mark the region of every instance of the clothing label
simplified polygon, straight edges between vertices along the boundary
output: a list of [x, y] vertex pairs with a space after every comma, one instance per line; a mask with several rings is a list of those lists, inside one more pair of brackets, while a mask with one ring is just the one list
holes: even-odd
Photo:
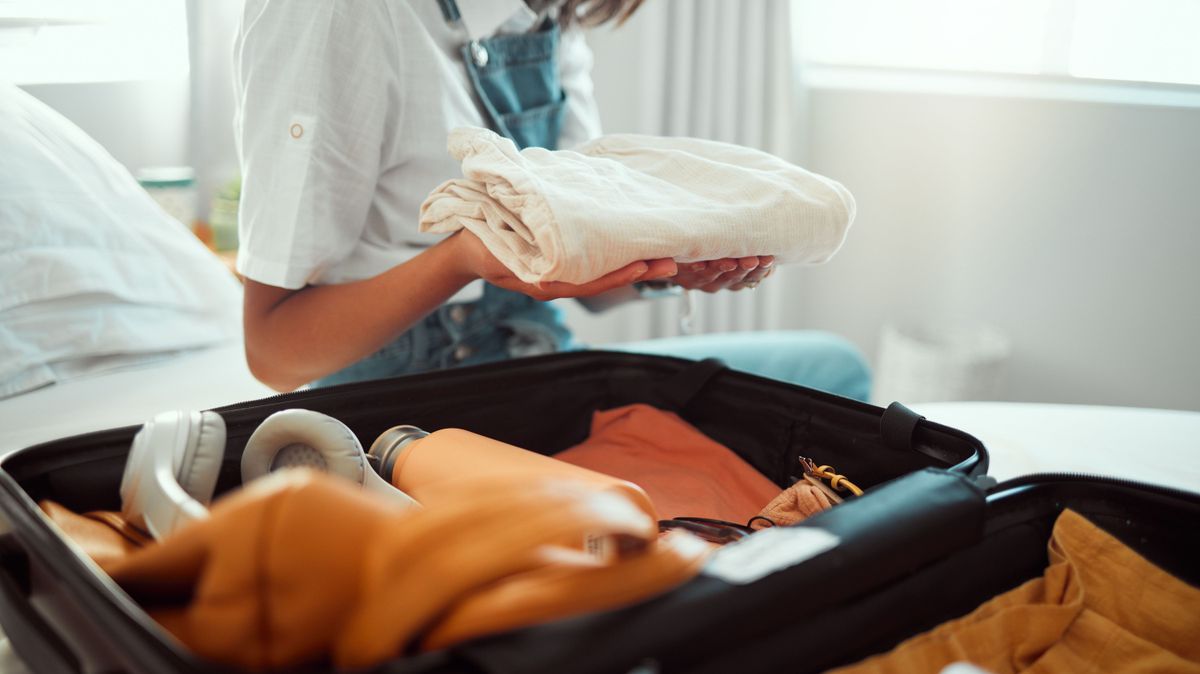
[[807, 527], [780, 527], [762, 530], [735, 543], [727, 545], [713, 554], [703, 573], [734, 584], [748, 584], [781, 570], [794, 566], [836, 547], [840, 542], [840, 538], [825, 530]]
[[612, 537], [608, 535], [589, 533], [585, 535], [583, 548], [586, 553], [598, 561], [604, 563], [609, 563], [612, 559], [615, 553], [615, 548]]

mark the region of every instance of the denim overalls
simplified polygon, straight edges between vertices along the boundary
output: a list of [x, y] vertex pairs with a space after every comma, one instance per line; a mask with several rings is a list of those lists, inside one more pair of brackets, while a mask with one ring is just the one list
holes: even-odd
[[[557, 307], [487, 284], [482, 299], [473, 303], [444, 305], [375, 354], [317, 382], [323, 385], [380, 378], [576, 348]], [[554, 22], [546, 22], [535, 32], [467, 41], [460, 49], [470, 81], [481, 102], [493, 130], [512, 139], [520, 147], [540, 146], [555, 150], [562, 123], [565, 97], [558, 78], [557, 57], [559, 30]], [[863, 400], [869, 395], [870, 373], [862, 354], [847, 340], [829, 333], [809, 331], [719, 333], [610, 346], [606, 348], [695, 359], [719, 357], [732, 368]], [[461, 20], [455, 0], [438, 0], [446, 21], [452, 24]]]
[[[378, 352], [313, 384], [318, 386], [394, 376], [531, 355], [544, 354], [571, 348], [571, 334], [564, 324], [559, 308], [486, 283], [482, 298], [476, 302], [443, 305]], [[534, 146], [556, 149], [563, 118], [565, 96], [559, 82], [557, 55], [560, 30], [555, 22], [547, 20], [534, 32], [470, 40], [460, 50], [470, 80], [493, 130], [512, 139], [519, 148]], [[455, 0], [438, 0], [445, 19], [452, 24], [461, 21]]]

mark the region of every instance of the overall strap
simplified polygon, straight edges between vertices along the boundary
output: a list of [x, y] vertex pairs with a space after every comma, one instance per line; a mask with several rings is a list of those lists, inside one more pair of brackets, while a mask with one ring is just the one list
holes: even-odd
[[437, 0], [445, 21], [448, 23], [453, 23], [459, 21], [461, 17], [457, 4], [455, 0]]

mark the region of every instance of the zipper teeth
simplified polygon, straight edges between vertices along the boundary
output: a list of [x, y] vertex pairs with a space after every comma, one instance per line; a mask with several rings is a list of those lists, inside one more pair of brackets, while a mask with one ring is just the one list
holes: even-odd
[[[307, 389], [278, 393], [246, 401], [240, 401], [214, 408], [213, 411], [231, 413], [248, 412], [265, 405], [273, 405], [289, 400], [307, 397], [309, 399], [328, 397], [331, 393], [335, 394], [340, 385], [325, 388]], [[364, 394], [375, 391], [384, 391], [389, 390], [390, 383], [387, 379], [356, 383], [355, 392]]]
[[1195, 501], [1200, 499], [1200, 493], [1180, 488], [1172, 487], [1115, 476], [1073, 472], [1047, 472], [1026, 475], [999, 483], [988, 492], [993, 494], [1019, 487], [1040, 484], [1049, 481], [1086, 482], [1108, 484], [1119, 486], [1130, 487], [1149, 492]]

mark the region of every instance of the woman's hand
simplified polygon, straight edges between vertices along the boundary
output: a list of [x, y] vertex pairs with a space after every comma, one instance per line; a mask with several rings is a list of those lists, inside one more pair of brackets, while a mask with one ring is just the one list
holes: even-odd
[[459, 272], [465, 276], [482, 279], [496, 286], [522, 293], [540, 301], [547, 301], [560, 298], [595, 296], [637, 282], [673, 277], [677, 270], [676, 263], [670, 259], [663, 259], [634, 262], [587, 283], [548, 282], [539, 284], [529, 284], [520, 280], [491, 253], [476, 236], [467, 230], [461, 230], [451, 237], [458, 250]]
[[727, 258], [703, 262], [682, 263], [672, 282], [684, 288], [701, 290], [709, 293], [727, 289], [736, 291], [745, 288], [753, 288], [774, 271], [774, 256], [751, 256], [740, 258]]

